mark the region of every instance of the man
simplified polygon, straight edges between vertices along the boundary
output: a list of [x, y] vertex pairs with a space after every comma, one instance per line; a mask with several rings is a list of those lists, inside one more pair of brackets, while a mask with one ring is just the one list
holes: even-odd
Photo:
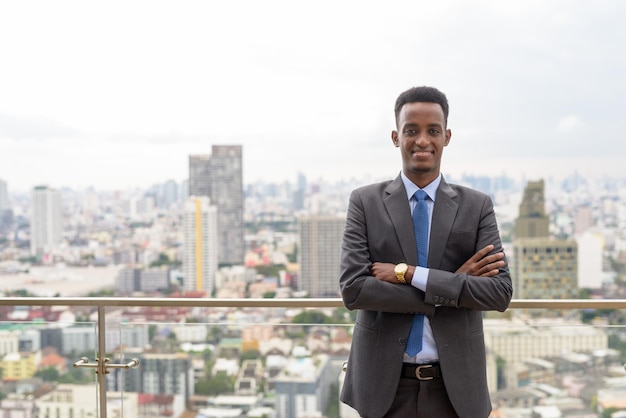
[[432, 87], [416, 87], [403, 92], [397, 99], [395, 108], [396, 128], [390, 136], [402, 157], [402, 171], [396, 180], [365, 186], [351, 193], [342, 247], [340, 286], [345, 307], [358, 310], [341, 399], [367, 418], [390, 417], [410, 418], [489, 417], [491, 406], [487, 384], [482, 311], [506, 311], [512, 296], [512, 285], [501, 243], [491, 199], [483, 193], [464, 187], [447, 183], [439, 171], [443, 150], [450, 142], [451, 132], [447, 127], [448, 103], [444, 94]]

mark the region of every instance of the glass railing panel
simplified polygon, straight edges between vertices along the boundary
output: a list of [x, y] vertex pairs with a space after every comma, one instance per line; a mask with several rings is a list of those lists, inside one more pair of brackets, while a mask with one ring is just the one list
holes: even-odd
[[6, 416], [15, 417], [81, 417], [96, 417], [98, 412], [97, 381], [94, 369], [74, 367], [74, 363], [84, 357], [94, 361], [96, 354], [97, 337], [96, 326], [94, 322], [47, 321], [42, 318], [71, 316], [75, 315], [69, 309], [50, 309], [38, 307], [31, 309], [27, 307], [10, 307], [4, 317], [24, 317], [22, 321], [8, 321], [0, 322], [0, 367], [2, 379], [0, 390], [0, 409]]
[[[359, 416], [354, 410], [338, 401], [343, 379], [342, 364], [347, 358], [350, 346], [353, 316], [342, 308], [197, 308], [176, 318], [178, 322], [125, 322], [118, 363], [137, 357], [141, 364], [138, 369], [117, 371], [108, 378], [117, 380], [114, 387], [128, 395], [136, 391], [137, 407], [124, 409], [125, 416], [177, 417], [183, 411], [193, 416], [295, 417], [299, 415], [350, 418]], [[610, 408], [626, 408], [620, 404], [626, 397], [626, 373], [623, 366], [626, 355], [626, 327], [598, 319], [589, 322], [589, 311], [516, 309], [502, 314], [485, 314], [485, 340], [487, 351], [487, 374], [494, 408], [493, 417], [542, 416], [549, 414], [556, 416], [598, 416]], [[149, 344], [139, 345], [146, 337]]]
[[513, 309], [501, 315], [488, 314], [484, 324], [487, 353], [487, 375], [494, 409], [493, 417], [543, 416], [576, 417], [598, 417], [611, 416], [607, 411], [626, 410], [626, 372], [623, 365], [626, 360], [626, 328], [622, 310], [589, 310]]
[[[108, 391], [105, 395], [108, 417], [200, 417], [214, 413], [238, 416], [292, 417], [301, 414], [323, 417], [356, 417], [356, 413], [338, 401], [344, 375], [341, 366], [349, 351], [354, 312], [348, 312], [337, 303], [302, 300], [267, 304], [252, 300], [239, 300], [229, 303], [212, 300], [189, 302], [109, 299], [83, 301], [67, 299], [62, 303], [78, 306], [108, 306], [105, 333], [106, 354], [111, 364], [124, 365], [139, 357], [139, 368], [112, 368], [106, 376]], [[494, 408], [493, 418], [526, 416], [603, 417], [626, 408], [626, 372], [623, 367], [626, 357], [626, 301], [611, 300], [594, 302], [568, 301], [565, 305], [551, 301], [518, 301], [504, 314], [485, 313], [485, 340], [487, 351], [487, 372]], [[82, 407], [86, 417], [99, 416], [96, 409], [101, 393], [93, 370], [71, 367], [83, 356], [94, 362], [97, 330], [95, 322], [39, 321], [0, 322], [3, 377], [0, 411], [29, 410], [38, 417], [75, 416]], [[51, 350], [52, 346], [65, 362], [64, 372], [48, 370], [47, 362], [31, 367], [29, 374], [20, 375], [10, 363], [14, 351], [26, 359], [35, 352], [35, 359]], [[0, 305], [13, 306], [26, 301], [5, 301]], [[52, 302], [43, 299], [41, 305], [52, 306]]]
[[140, 367], [132, 370], [115, 370], [108, 376], [109, 386], [126, 394], [137, 393], [137, 408], [124, 408], [125, 416], [177, 417], [186, 412], [190, 416], [258, 417], [297, 416], [304, 412], [326, 417], [340, 417], [338, 397], [342, 368], [349, 350], [352, 319], [345, 309], [225, 308], [195, 308], [179, 316], [176, 322], [124, 322], [120, 328], [127, 339], [134, 338], [136, 342], [148, 337], [148, 343], [144, 345], [124, 341], [116, 362], [123, 362], [133, 358], [139, 359]]

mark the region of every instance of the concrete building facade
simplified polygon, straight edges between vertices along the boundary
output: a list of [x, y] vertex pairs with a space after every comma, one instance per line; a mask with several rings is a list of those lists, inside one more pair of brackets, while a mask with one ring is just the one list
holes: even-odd
[[245, 255], [245, 240], [243, 181], [242, 150], [242, 145], [212, 145], [212, 155], [190, 155], [189, 160], [189, 196], [206, 196], [217, 207], [218, 237], [219, 248], [218, 255], [220, 264], [227, 265], [238, 265], [243, 264]]
[[340, 250], [345, 224], [345, 217], [317, 215], [300, 216], [298, 223], [299, 243], [298, 259], [300, 267], [300, 273], [298, 281], [298, 290], [305, 291], [312, 297], [339, 297], [339, 288], [338, 281], [340, 270]]
[[210, 295], [214, 290], [218, 264], [218, 241], [217, 208], [210, 204], [209, 198], [200, 196], [191, 196], [185, 205], [184, 220], [184, 245], [183, 256], [184, 290], [189, 291], [204, 291]]
[[31, 192], [32, 203], [30, 245], [32, 255], [41, 255], [52, 250], [61, 243], [62, 234], [61, 195], [59, 191], [45, 186], [36, 186]]

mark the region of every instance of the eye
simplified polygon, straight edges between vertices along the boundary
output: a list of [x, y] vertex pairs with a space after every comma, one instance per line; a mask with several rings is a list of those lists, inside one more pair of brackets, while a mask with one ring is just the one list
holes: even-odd
[[403, 135], [404, 134], [411, 137], [417, 135], [417, 130], [415, 129], [406, 129], [403, 131]]
[[441, 133], [438, 129], [433, 128], [429, 130], [430, 134], [435, 135], [437, 135]]

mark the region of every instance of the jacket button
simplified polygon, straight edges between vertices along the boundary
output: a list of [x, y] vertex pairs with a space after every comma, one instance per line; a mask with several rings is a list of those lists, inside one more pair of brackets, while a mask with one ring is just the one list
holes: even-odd
[[403, 346], [406, 345], [406, 338], [404, 337], [402, 337], [398, 339], [399, 343], [399, 344]]

